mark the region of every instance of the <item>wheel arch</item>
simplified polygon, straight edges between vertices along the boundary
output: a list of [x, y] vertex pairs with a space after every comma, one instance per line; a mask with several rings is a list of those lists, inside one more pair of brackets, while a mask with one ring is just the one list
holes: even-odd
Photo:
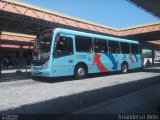
[[75, 72], [76, 67], [81, 65], [85, 67], [86, 69], [87, 75], [88, 73], [88, 67], [86, 63], [84, 62], [79, 62], [75, 65], [74, 72]]
[[122, 67], [123, 64], [127, 64], [129, 70], [129, 65], [127, 61], [123, 61], [121, 64]]

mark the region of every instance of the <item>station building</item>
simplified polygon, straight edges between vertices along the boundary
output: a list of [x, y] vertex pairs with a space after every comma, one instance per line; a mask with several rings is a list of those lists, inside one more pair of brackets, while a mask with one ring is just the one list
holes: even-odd
[[[81, 31], [105, 35], [130, 39], [137, 40], [142, 44], [143, 48], [147, 48], [152, 50], [152, 54], [156, 50], [160, 50], [160, 21], [152, 23], [135, 26], [130, 27], [122, 29], [117, 29], [102, 25], [98, 24], [88, 21], [73, 17], [62, 14], [46, 9], [14, 0], [1, 0], [0, 3], [0, 44], [1, 60], [4, 65], [5, 63], [5, 58], [9, 59], [11, 65], [14, 66], [21, 61], [25, 60], [25, 63], [30, 64], [32, 54], [33, 44], [37, 34], [44, 30], [54, 28], [60, 27], [61, 28], [66, 28]], [[127, 0], [138, 7], [140, 6], [143, 9], [149, 12], [160, 20], [160, 6], [157, 6], [160, 4], [158, 0], [153, 1], [147, 0], [141, 0], [141, 2], [136, 0]], [[154, 61], [154, 53], [151, 60]], [[146, 4], [141, 4], [144, 3]]]

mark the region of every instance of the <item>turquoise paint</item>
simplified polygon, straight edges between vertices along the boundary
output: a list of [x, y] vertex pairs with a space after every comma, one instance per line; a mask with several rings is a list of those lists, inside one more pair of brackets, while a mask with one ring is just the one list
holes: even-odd
[[[46, 68], [44, 65], [40, 66], [33, 66], [32, 64], [32, 75], [36, 76], [53, 77], [64, 76], [73, 75], [74, 73], [75, 65], [76, 67], [77, 63], [82, 62], [86, 64], [88, 68], [88, 73], [95, 73], [100, 72], [95, 63], [94, 65], [94, 52], [87, 53], [81, 52], [76, 52], [75, 45], [75, 35], [90, 37], [94, 38], [98, 38], [102, 39], [109, 40], [131, 43], [139, 44], [137, 41], [129, 40], [118, 38], [106, 36], [99, 35], [81, 32], [70, 30], [63, 29], [59, 28], [57, 28], [52, 32], [54, 32], [53, 39], [52, 37], [52, 42], [50, 56], [48, 63], [48, 65]], [[123, 61], [126, 61], [129, 65], [129, 69], [137, 68], [141, 67], [141, 56], [140, 54], [136, 55], [132, 55], [136, 57], [133, 57], [133, 58], [136, 62], [132, 64], [130, 61], [129, 56], [129, 54], [118, 54], [100, 53], [101, 55], [100, 59], [104, 66], [110, 71], [117, 71], [121, 69], [121, 65]], [[56, 58], [53, 55], [54, 51], [53, 51], [55, 39], [57, 35], [57, 34], [61, 33], [61, 35], [64, 35], [73, 39], [73, 53], [74, 54]], [[43, 73], [38, 75], [34, 73], [37, 72], [37, 71], [41, 73]]]

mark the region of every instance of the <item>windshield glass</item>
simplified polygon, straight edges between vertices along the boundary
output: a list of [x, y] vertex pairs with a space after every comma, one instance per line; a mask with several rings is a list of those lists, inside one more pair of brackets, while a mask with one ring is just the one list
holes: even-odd
[[44, 32], [39, 35], [38, 36], [35, 43], [33, 54], [33, 60], [47, 60], [49, 59], [51, 47], [52, 37], [53, 36], [52, 31], [46, 31], [48, 32]]

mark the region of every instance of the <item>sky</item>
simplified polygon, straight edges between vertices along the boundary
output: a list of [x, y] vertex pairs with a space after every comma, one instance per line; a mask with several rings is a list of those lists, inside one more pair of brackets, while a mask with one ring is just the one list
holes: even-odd
[[158, 19], [149, 14], [130, 3], [126, 0], [21, 0], [21, 1], [35, 5], [45, 8], [64, 14], [71, 16], [77, 17], [82, 19], [90, 21], [96, 23], [111, 27], [116, 28], [123, 28], [136, 25], [159, 21]]

